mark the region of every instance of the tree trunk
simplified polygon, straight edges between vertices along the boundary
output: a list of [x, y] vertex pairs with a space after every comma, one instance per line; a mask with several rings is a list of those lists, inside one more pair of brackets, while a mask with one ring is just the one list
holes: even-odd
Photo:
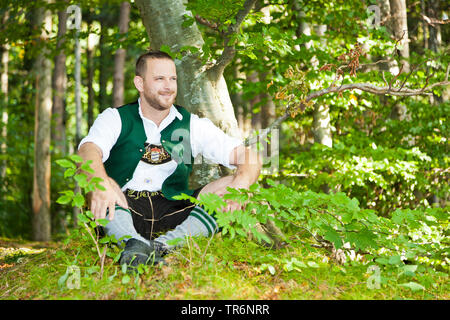
[[332, 146], [332, 139], [330, 125], [330, 119], [329, 108], [327, 105], [319, 104], [315, 104], [313, 114], [313, 129], [312, 129], [314, 137], [314, 143], [318, 143], [327, 146], [331, 148]]
[[[380, 21], [381, 25], [385, 26], [387, 31], [391, 34], [393, 34], [393, 18], [391, 14], [391, 6], [389, 0], [377, 0], [377, 4], [380, 8], [380, 15], [381, 13]], [[399, 70], [397, 61], [392, 59], [388, 62], [380, 64], [380, 70], [389, 70], [390, 73], [394, 75], [398, 74]], [[384, 95], [380, 99], [385, 100]], [[378, 58], [375, 60], [378, 60], [379, 56]], [[382, 57], [385, 58], [387, 57]]]
[[[226, 84], [222, 74], [216, 74], [214, 69], [208, 69], [203, 66], [199, 58], [195, 54], [187, 53], [180, 60], [176, 60], [178, 79], [178, 89], [177, 104], [184, 106], [190, 111], [202, 117], [206, 117], [231, 136], [241, 137]], [[167, 45], [173, 53], [185, 46], [192, 46], [200, 49], [204, 43], [202, 36], [195, 23], [183, 29], [184, 14], [192, 15], [185, 7], [182, 0], [137, 0], [136, 4], [139, 8], [144, 25], [147, 31], [152, 49], [160, 49], [162, 45]], [[212, 179], [216, 179], [220, 176], [220, 172], [208, 166], [202, 166], [200, 172], [194, 172], [196, 184], [206, 184]]]
[[[53, 154], [58, 158], [66, 155], [66, 118], [65, 101], [67, 77], [66, 74], [66, 57], [64, 45], [67, 26], [67, 12], [65, 9], [58, 12], [58, 25], [57, 42], [56, 46], [58, 53], [54, 60], [54, 65], [52, 84], [53, 93], [52, 126], [51, 138], [53, 146]], [[52, 227], [56, 232], [63, 232], [67, 230], [66, 219], [65, 220], [66, 210], [61, 206], [57, 204], [54, 213]]]
[[[115, 57], [114, 73], [113, 82], [113, 107], [118, 107], [124, 104], [124, 69], [126, 54], [126, 50], [122, 48], [118, 48], [116, 52]], [[119, 34], [125, 34], [128, 30], [129, 19], [130, 9], [130, 2], [122, 2], [120, 7], [119, 30]]]
[[390, 0], [390, 7], [392, 19], [392, 31], [394, 36], [396, 40], [400, 40], [398, 43], [398, 51], [400, 55], [403, 59], [403, 72], [409, 73], [410, 69], [409, 62], [408, 63], [409, 55], [409, 37], [408, 32], [407, 21], [406, 0]]
[[[8, 114], [8, 75], [9, 53], [9, 44], [5, 43], [1, 49], [1, 68], [0, 83], [1, 95], [0, 99], [1, 121], [1, 135], [0, 154], [7, 156], [7, 136]], [[0, 178], [2, 182], [1, 190], [3, 190], [4, 184], [3, 180], [6, 175], [6, 171], [7, 163], [6, 158], [0, 162]], [[2, 24], [6, 24], [8, 20], [9, 16], [7, 10], [2, 18]]]
[[[313, 112], [313, 125], [311, 130], [313, 134], [314, 138], [314, 143], [318, 143], [332, 147], [332, 140], [330, 124], [329, 106], [325, 105], [315, 104]], [[305, 14], [301, 8], [298, 4], [294, 4], [294, 8], [298, 11], [298, 18], [300, 22], [296, 31], [296, 35], [298, 38], [302, 36], [302, 34], [311, 35], [312, 29], [308, 23], [304, 21]], [[320, 25], [312, 28], [319, 37], [323, 37], [326, 31], [327, 27], [326, 25]], [[311, 64], [317, 66], [318, 60], [314, 56], [311, 60]], [[305, 48], [309, 49], [312, 45], [312, 41], [304, 44]], [[297, 50], [301, 50], [298, 47]]]
[[[51, 236], [50, 197], [50, 153], [51, 131], [52, 91], [51, 61], [47, 56], [49, 51], [44, 45], [41, 50], [36, 60], [35, 68], [36, 76], [36, 101], [35, 124], [35, 146], [33, 196], [33, 239], [37, 241], [49, 241]], [[41, 44], [45, 44], [49, 37], [47, 32], [51, 32], [52, 28], [52, 17], [50, 12], [44, 8], [38, 8], [36, 11], [38, 25], [44, 24], [40, 39]]]
[[[243, 137], [247, 136], [249, 132], [246, 131], [245, 124], [245, 107], [246, 109], [245, 103], [242, 97], [242, 92], [240, 91], [235, 93], [230, 96], [232, 103], [234, 107], [234, 111], [236, 115], [239, 129], [240, 131], [241, 136]], [[240, 72], [239, 69], [239, 64], [240, 63], [236, 62], [233, 67], [233, 77], [236, 79], [245, 77], [245, 75]]]
[[[261, 124], [262, 128], [266, 128], [275, 121], [276, 115], [276, 108], [272, 98], [267, 92], [263, 92], [262, 94], [261, 92], [261, 98], [264, 103], [261, 107]], [[259, 77], [261, 81], [265, 81], [267, 77], [267, 73], [260, 73]]]
[[[441, 28], [439, 24], [428, 24], [429, 35], [428, 40], [428, 47], [436, 53], [440, 47], [442, 43]], [[441, 20], [440, 13], [440, 0], [430, 0], [426, 2], [428, 5], [427, 12], [427, 16], [432, 19]]]
[[[403, 58], [402, 65], [403, 65], [402, 72], [406, 73], [410, 72], [409, 62], [404, 59], [409, 59], [409, 40], [407, 23], [406, 0], [390, 0], [390, 8], [391, 18], [389, 24], [392, 30], [392, 34], [398, 42], [399, 51], [398, 52], [401, 58]], [[392, 106], [390, 118], [397, 120], [405, 120], [407, 113], [407, 109], [405, 105], [397, 103]], [[393, 75], [397, 75], [400, 71], [400, 65], [399, 67], [396, 60], [388, 66], [390, 71]]]
[[[422, 25], [423, 41], [423, 45], [425, 49], [428, 49], [428, 30], [427, 23], [423, 18], [422, 21]], [[425, 4], [425, 0], [421, 0], [421, 14], [423, 15], [427, 15]]]
[[[329, 113], [330, 109], [328, 105], [323, 104], [315, 104], [313, 114], [313, 126], [312, 130], [314, 137], [314, 142], [320, 144], [325, 145], [331, 148], [332, 146], [332, 137], [330, 123], [330, 115]], [[326, 25], [321, 25], [314, 28], [315, 32], [317, 36], [322, 37], [322, 45], [327, 45], [323, 37], [326, 31], [327, 27]]]
[[82, 138], [81, 128], [82, 124], [82, 117], [81, 94], [81, 50], [79, 38], [79, 30], [76, 30], [75, 35], [75, 68], [74, 72], [75, 88], [75, 106], [76, 128], [76, 135], [75, 137], [76, 141], [75, 145], [78, 145]]
[[[252, 108], [257, 107], [261, 108], [261, 97], [259, 93], [258, 93], [251, 99], [249, 103], [251, 118], [251, 128], [253, 132], [256, 131], [260, 131], [261, 129], [261, 112], [254, 113], [252, 109]], [[254, 72], [252, 73], [247, 75], [247, 83], [253, 83], [255, 84], [259, 82], [258, 72]]]
[[107, 33], [107, 28], [106, 23], [101, 19], [101, 32], [99, 42], [100, 55], [99, 70], [99, 95], [98, 99], [99, 103], [99, 113], [109, 107], [108, 102], [107, 92], [108, 72], [107, 63], [105, 63], [109, 58], [108, 50], [106, 49], [105, 40], [105, 36]]
[[53, 81], [52, 85], [53, 89], [53, 110], [52, 110], [54, 122], [54, 126], [52, 132], [52, 139], [54, 147], [54, 154], [59, 155], [65, 155], [66, 151], [65, 105], [66, 85], [66, 55], [63, 48], [65, 41], [67, 18], [67, 13], [65, 9], [58, 12], [58, 35], [57, 50], [60, 50], [55, 59], [55, 64], [53, 76]]
[[94, 112], [95, 94], [93, 86], [94, 76], [94, 57], [93, 57], [95, 50], [95, 46], [92, 45], [92, 41], [91, 37], [88, 37], [87, 42], [86, 56], [87, 62], [87, 83], [88, 95], [87, 114], [87, 118], [88, 128], [90, 128], [94, 121]]

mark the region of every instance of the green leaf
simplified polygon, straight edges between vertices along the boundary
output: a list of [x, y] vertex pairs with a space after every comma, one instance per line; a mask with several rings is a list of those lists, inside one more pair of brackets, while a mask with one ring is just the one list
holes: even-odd
[[391, 256], [388, 261], [389, 264], [394, 265], [398, 265], [402, 263], [401, 259], [402, 258], [398, 255], [394, 256]]
[[104, 244], [106, 244], [110, 242], [111, 240], [111, 238], [107, 236], [104, 237], [100, 239], [99, 238], [99, 243]]
[[74, 154], [72, 155], [69, 156], [69, 157], [73, 162], [78, 163], [82, 163], [84, 161], [83, 158], [78, 155]]
[[98, 219], [97, 221], [100, 225], [105, 226], [111, 221], [107, 219]]
[[93, 161], [91, 160], [90, 160], [86, 161], [86, 162], [82, 164], [80, 168], [83, 170], [92, 174], [96, 173], [95, 172], [90, 166], [90, 163], [91, 165]]
[[325, 239], [333, 243], [336, 249], [340, 249], [341, 248], [343, 244], [342, 240], [340, 236], [334, 229], [330, 228], [326, 228], [327, 230], [325, 234], [324, 235], [324, 239]]
[[87, 180], [87, 176], [84, 174], [81, 173], [76, 175], [75, 174], [74, 178], [77, 182], [80, 187], [82, 188], [86, 187], [88, 183]]
[[73, 198], [69, 195], [64, 195], [62, 196], [61, 196], [55, 201], [60, 204], [65, 204], [69, 203], [72, 199]]
[[84, 205], [85, 201], [85, 200], [82, 194], [78, 193], [77, 193], [73, 199], [73, 200], [72, 204], [77, 207], [81, 208]]
[[67, 168], [71, 168], [76, 169], [76, 165], [72, 162], [70, 160], [64, 159], [60, 159], [55, 161], [57, 162], [56, 163], [62, 167]]
[[98, 177], [92, 177], [90, 181], [92, 183], [98, 184], [99, 183], [104, 181], [102, 178]]
[[399, 286], [411, 289], [412, 291], [425, 290], [425, 287], [415, 282], [409, 282], [407, 283], [400, 284], [397, 286]]
[[124, 275], [122, 278], [122, 284], [126, 284], [130, 282], [130, 277], [128, 275]]
[[87, 210], [86, 209], [85, 214], [86, 216], [91, 219], [94, 219], [94, 214], [91, 212], [93, 211]]
[[84, 214], [80, 213], [79, 215], [78, 213], [78, 220], [82, 223], [88, 223], [90, 221]]
[[195, 22], [194, 18], [187, 14], [184, 14], [183, 17], [184, 20], [182, 24], [182, 28], [186, 28], [190, 26]]
[[268, 269], [270, 273], [270, 274], [275, 275], [276, 270], [275, 269], [272, 265], [268, 265]]
[[416, 265], [406, 265], [402, 267], [399, 276], [404, 274], [406, 276], [415, 276], [415, 271], [417, 270], [418, 266]]
[[378, 263], [383, 265], [387, 265], [389, 262], [389, 260], [385, 258], [377, 258], [374, 260]]
[[69, 168], [65, 170], [64, 174], [64, 178], [70, 177], [74, 175], [76, 173], [76, 169], [74, 168]]

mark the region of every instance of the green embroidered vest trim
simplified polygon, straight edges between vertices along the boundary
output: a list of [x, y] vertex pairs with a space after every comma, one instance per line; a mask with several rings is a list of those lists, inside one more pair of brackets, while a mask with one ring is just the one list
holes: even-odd
[[[136, 102], [119, 107], [118, 110], [122, 123], [122, 127], [120, 135], [116, 143], [110, 151], [110, 156], [104, 164], [107, 174], [117, 182], [121, 188], [131, 179], [138, 164], [145, 152], [145, 148], [146, 136], [142, 119], [139, 114], [139, 104]], [[167, 199], [174, 200], [173, 197], [182, 193], [193, 195], [193, 190], [188, 189], [188, 182], [189, 176], [192, 170], [193, 160], [190, 139], [190, 121], [191, 115], [187, 110], [180, 106], [175, 106], [182, 116], [182, 121], [177, 117], [164, 129], [161, 132], [161, 143], [165, 149], [177, 163], [176, 169], [164, 182], [162, 186], [162, 192]]]

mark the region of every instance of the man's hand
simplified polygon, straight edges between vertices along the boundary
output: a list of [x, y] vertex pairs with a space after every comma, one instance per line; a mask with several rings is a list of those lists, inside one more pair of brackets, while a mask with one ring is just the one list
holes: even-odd
[[[201, 190], [200, 194], [205, 193], [214, 193], [223, 198], [224, 195], [228, 193], [227, 188], [228, 187], [236, 189], [248, 189], [250, 185], [256, 182], [259, 176], [262, 164], [259, 155], [242, 145], [238, 146], [239, 147], [234, 148], [230, 155], [230, 164], [237, 166], [237, 170], [235, 174], [231, 176], [225, 176], [208, 184]], [[231, 200], [226, 200], [227, 205], [223, 210], [224, 212], [228, 212], [241, 209], [242, 205]]]
[[[258, 180], [262, 164], [259, 154], [241, 145], [232, 150], [230, 157], [230, 164], [237, 166], [237, 170], [233, 176], [231, 182], [226, 186], [217, 189], [216, 193], [222, 197], [227, 193], [226, 187], [230, 187], [236, 189], [247, 189]], [[230, 200], [226, 200], [227, 206], [224, 210], [224, 212], [228, 212], [241, 209], [245, 204], [242, 205], [236, 202]]]
[[[228, 199], [224, 201], [228, 204], [227, 205], [223, 210], [223, 212], [231, 212], [233, 211], [242, 209], [242, 205], [237, 202]], [[238, 189], [243, 187], [232, 186], [234, 185], [230, 185], [225, 187], [224, 187], [217, 190], [214, 193], [218, 195], [219, 195], [222, 199], [225, 194], [230, 193], [225, 189], [228, 187]]]
[[100, 184], [106, 189], [103, 191], [98, 189], [92, 192], [89, 196], [89, 205], [95, 219], [101, 219], [105, 218], [107, 209], [109, 210], [109, 218], [111, 221], [114, 217], [115, 209], [116, 204], [128, 210], [128, 205], [126, 199], [119, 186], [113, 179], [108, 176], [102, 162], [102, 151], [97, 145], [91, 142], [87, 142], [80, 146], [78, 153], [85, 161], [92, 160], [91, 168], [94, 170], [94, 174], [88, 174], [88, 176], [94, 176], [102, 178], [103, 182]]
[[128, 209], [127, 201], [125, 197], [120, 188], [114, 180], [110, 178], [108, 178], [101, 183], [106, 190], [103, 191], [98, 189], [92, 192], [90, 199], [90, 209], [93, 214], [95, 219], [104, 219], [106, 216], [106, 212], [108, 208], [109, 214], [109, 219], [113, 220], [115, 212], [115, 205], [117, 204], [123, 208]]

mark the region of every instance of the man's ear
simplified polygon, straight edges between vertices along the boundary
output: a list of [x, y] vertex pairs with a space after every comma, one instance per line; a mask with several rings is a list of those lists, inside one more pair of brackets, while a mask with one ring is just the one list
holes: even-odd
[[139, 92], [143, 92], [144, 91], [143, 78], [140, 76], [135, 76], [133, 82], [134, 80], [134, 84], [136, 88]]

